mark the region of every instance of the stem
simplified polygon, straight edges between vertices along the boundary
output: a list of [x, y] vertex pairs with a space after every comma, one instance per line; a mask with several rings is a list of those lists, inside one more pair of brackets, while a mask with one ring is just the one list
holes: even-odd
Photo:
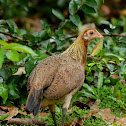
[[109, 35], [104, 33], [101, 34], [104, 36], [115, 36], [126, 37], [126, 35], [117, 34], [113, 34]]
[[[73, 15], [75, 15], [81, 8], [84, 4], [85, 0], [76, 11]], [[68, 21], [70, 21], [70, 18], [65, 22], [64, 23], [59, 29], [59, 30], [63, 28]]]
[[[87, 56], [88, 58], [93, 59], [100, 61], [101, 61], [105, 62], [100, 58], [91, 56]], [[117, 64], [109, 61], [106, 63], [110, 64], [114, 64], [113, 65], [121, 67]]]
[[5, 35], [9, 36], [15, 39], [27, 42], [29, 42], [29, 40], [24, 40], [20, 37], [15, 37], [10, 34], [11, 33], [5, 32], [0, 30], [0, 34], [1, 33]]

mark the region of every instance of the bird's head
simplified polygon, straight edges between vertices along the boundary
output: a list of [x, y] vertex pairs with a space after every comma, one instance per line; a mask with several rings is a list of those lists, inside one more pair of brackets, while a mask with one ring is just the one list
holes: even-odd
[[86, 29], [83, 33], [82, 38], [84, 41], [89, 42], [94, 39], [98, 38], [103, 39], [103, 37], [97, 30], [92, 28], [90, 28]]

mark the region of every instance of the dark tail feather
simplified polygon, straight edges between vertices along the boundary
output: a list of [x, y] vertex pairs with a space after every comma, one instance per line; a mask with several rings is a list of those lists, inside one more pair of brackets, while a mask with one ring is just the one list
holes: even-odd
[[41, 104], [41, 98], [38, 102], [38, 103], [35, 107], [33, 111], [33, 115], [36, 116], [40, 108]]
[[41, 104], [42, 98], [42, 91], [38, 90], [31, 90], [27, 99], [26, 106], [26, 110], [28, 114], [32, 112], [33, 112], [33, 115], [36, 116], [39, 110]]

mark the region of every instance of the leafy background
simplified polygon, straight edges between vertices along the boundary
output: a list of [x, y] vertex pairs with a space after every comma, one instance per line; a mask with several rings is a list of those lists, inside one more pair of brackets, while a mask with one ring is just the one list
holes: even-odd
[[[90, 110], [81, 110], [80, 113], [78, 108], [72, 105], [76, 101], [83, 102], [81, 103], [85, 104], [90, 100], [96, 100], [100, 99], [100, 103], [98, 105], [98, 109], [110, 108], [113, 114], [119, 117], [126, 117], [126, 94], [125, 96], [126, 88], [126, 37], [126, 6], [124, 0], [115, 1], [117, 0], [108, 1], [108, 0], [63, 0], [27, 0], [29, 1], [22, 0], [18, 0], [14, 1], [10, 0], [0, 0], [0, 45], [0, 105], [9, 107], [14, 106], [19, 108], [25, 105], [28, 93], [26, 86], [28, 77], [30, 73], [37, 64], [42, 60], [54, 54], [58, 54], [62, 52], [68, 48], [72, 42], [76, 39], [77, 35], [81, 32], [83, 28], [88, 27], [94, 27], [98, 29], [104, 36], [103, 49], [94, 57], [88, 56], [85, 76], [86, 76], [84, 84], [81, 89], [77, 92], [73, 98], [71, 103], [71, 107], [75, 113], [71, 114], [67, 114], [66, 121], [68, 123], [73, 119], [84, 118], [81, 116]], [[100, 118], [100, 119], [90, 117], [84, 121], [83, 126], [88, 124], [93, 125], [109, 125]], [[94, 40], [90, 45], [88, 49], [88, 55], [89, 55], [92, 50], [98, 41], [99, 40]], [[41, 119], [52, 125], [51, 114], [47, 118]], [[57, 109], [58, 111], [57, 116], [61, 116], [61, 106], [57, 103]], [[48, 108], [47, 110], [42, 110], [48, 112]], [[61, 118], [59, 118], [59, 124]]]

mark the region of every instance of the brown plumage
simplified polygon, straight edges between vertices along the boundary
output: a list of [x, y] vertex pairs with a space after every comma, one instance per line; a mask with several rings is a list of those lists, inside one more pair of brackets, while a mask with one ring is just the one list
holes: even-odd
[[31, 73], [28, 80], [28, 90], [30, 90], [26, 104], [26, 108], [29, 113], [34, 112], [32, 113], [36, 116], [40, 107], [41, 103], [49, 106], [49, 108], [52, 114], [55, 126], [58, 124], [56, 124], [55, 111], [55, 103], [59, 102], [63, 105], [62, 110], [63, 114], [62, 119], [62, 123], [61, 125], [63, 126], [64, 124], [65, 115], [69, 106], [72, 97], [75, 93], [75, 92], [79, 90], [82, 85], [83, 84], [85, 75], [84, 74], [84, 70], [87, 58], [87, 54], [88, 42], [96, 38], [103, 38], [102, 36], [97, 30], [90, 28], [91, 29], [87, 29], [81, 33], [73, 44], [65, 51], [61, 54], [53, 56], [52, 56], [41, 61], [34, 69]]

